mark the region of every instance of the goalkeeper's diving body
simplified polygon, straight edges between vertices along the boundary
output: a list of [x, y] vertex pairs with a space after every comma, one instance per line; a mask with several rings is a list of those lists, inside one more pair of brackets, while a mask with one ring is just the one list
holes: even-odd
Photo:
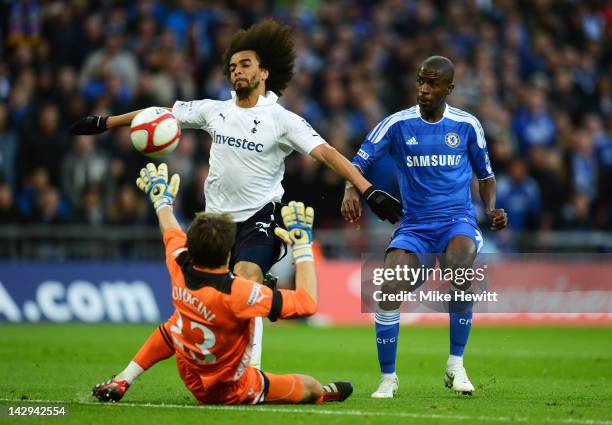
[[[470, 268], [483, 242], [482, 235], [476, 221], [470, 193], [470, 183], [473, 171], [478, 179], [479, 190], [492, 230], [500, 230], [508, 224], [505, 210], [495, 208], [496, 192], [496, 181], [489, 161], [483, 128], [475, 117], [446, 103], [446, 98], [453, 90], [454, 66], [448, 58], [433, 55], [424, 61], [418, 71], [416, 83], [417, 105], [389, 116], [371, 131], [352, 162], [362, 172], [366, 172], [370, 165], [385, 155], [390, 155], [395, 164], [403, 205], [403, 216], [386, 251], [384, 264], [386, 268], [419, 268], [431, 254], [438, 254], [443, 267], [455, 270]], [[376, 341], [382, 377], [380, 386], [371, 396], [375, 398], [389, 398], [394, 396], [399, 386], [395, 368], [400, 318], [400, 302], [388, 298], [378, 303], [375, 317]], [[445, 385], [459, 393], [471, 395], [474, 390], [463, 365], [463, 356], [472, 321], [472, 302], [450, 301], [448, 308], [450, 319], [450, 352], [444, 377]], [[346, 220], [355, 221], [361, 214], [361, 204], [357, 191], [348, 184], [342, 204], [342, 213]], [[424, 283], [392, 280], [382, 284], [382, 293], [393, 295]], [[467, 289], [452, 281], [455, 290]]]
[[[237, 226], [236, 242], [232, 249], [229, 267], [237, 275], [246, 279], [262, 283], [268, 271], [281, 256], [283, 244], [273, 233], [273, 229], [283, 224], [280, 216], [285, 157], [295, 150], [313, 157], [353, 184], [381, 219], [397, 222], [401, 216], [401, 205], [398, 200], [371, 185], [346, 158], [329, 145], [304, 119], [282, 107], [276, 102], [292, 77], [295, 54], [290, 27], [268, 20], [234, 34], [223, 56], [222, 66], [233, 87], [232, 98], [226, 101], [209, 100], [177, 101], [171, 109], [182, 128], [201, 129], [209, 133], [213, 141], [209, 158], [210, 169], [204, 187], [207, 212], [229, 213]], [[173, 355], [173, 346], [166, 344], [161, 326], [155, 330], [125, 370], [116, 377], [130, 384], [141, 374], [156, 363]], [[139, 110], [118, 116], [86, 116], [72, 125], [71, 132], [75, 134], [98, 134], [116, 126], [129, 125]], [[257, 318], [251, 346], [251, 365], [261, 367], [262, 320]]]
[[260, 371], [249, 364], [250, 356], [248, 352], [255, 317], [268, 317], [272, 321], [313, 315], [317, 308], [317, 281], [311, 245], [314, 211], [301, 203], [291, 202], [282, 208], [282, 216], [286, 229], [277, 227], [273, 233], [291, 247], [296, 270], [295, 290], [273, 290], [257, 282], [233, 275], [228, 268], [230, 253], [236, 233], [236, 224], [228, 213], [199, 212], [187, 232], [183, 232], [173, 213], [173, 205], [179, 184], [179, 177], [175, 174], [168, 183], [168, 171], [165, 162], [157, 166], [149, 162], [141, 171], [137, 186], [146, 193], [155, 208], [165, 247], [167, 268], [171, 279], [171, 290], [175, 313], [169, 322], [164, 325], [164, 335], [174, 347], [178, 372], [188, 390], [203, 404], [318, 403], [344, 400], [352, 394], [351, 383], [341, 381], [323, 385], [310, 376], [295, 374], [278, 375]]

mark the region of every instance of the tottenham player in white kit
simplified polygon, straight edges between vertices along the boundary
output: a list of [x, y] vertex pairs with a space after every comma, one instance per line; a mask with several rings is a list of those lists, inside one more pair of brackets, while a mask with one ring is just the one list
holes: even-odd
[[[279, 259], [281, 245], [274, 235], [274, 227], [281, 226], [280, 204], [284, 191], [281, 183], [284, 173], [284, 159], [294, 150], [313, 157], [353, 184], [362, 194], [374, 212], [382, 219], [395, 222], [401, 217], [401, 203], [386, 193], [373, 187], [349, 161], [326, 142], [304, 119], [282, 107], [277, 101], [293, 74], [294, 51], [290, 28], [269, 20], [235, 33], [223, 57], [223, 67], [233, 86], [232, 99], [225, 101], [209, 100], [177, 101], [171, 110], [183, 128], [201, 129], [209, 133], [213, 141], [210, 153], [210, 170], [204, 186], [207, 212], [230, 213], [239, 226], [230, 264], [234, 273], [247, 279], [262, 282], [269, 268]], [[174, 352], [170, 330], [161, 324], [124, 371], [105, 385], [98, 386], [94, 393], [100, 400], [120, 399], [134, 379], [158, 361], [169, 358]], [[74, 123], [70, 131], [75, 134], [96, 134], [120, 125], [129, 125], [139, 110], [122, 115], [106, 117], [88, 116]], [[254, 329], [251, 364], [260, 368], [262, 323], [260, 318]]]

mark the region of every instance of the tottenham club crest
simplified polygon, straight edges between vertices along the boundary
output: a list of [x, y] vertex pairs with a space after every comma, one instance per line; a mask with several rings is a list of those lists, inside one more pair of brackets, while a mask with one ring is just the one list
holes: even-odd
[[456, 148], [460, 143], [460, 138], [458, 134], [453, 132], [452, 132], [445, 134], [445, 141], [446, 145], [452, 148]]

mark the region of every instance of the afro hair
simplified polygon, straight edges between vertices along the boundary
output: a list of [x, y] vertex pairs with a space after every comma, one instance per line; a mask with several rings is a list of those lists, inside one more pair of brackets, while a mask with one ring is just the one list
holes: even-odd
[[266, 90], [270, 90], [280, 96], [293, 76], [293, 69], [295, 57], [294, 44], [291, 27], [280, 24], [273, 20], [269, 19], [251, 26], [248, 30], [241, 29], [232, 36], [229, 46], [225, 51], [222, 58], [224, 75], [230, 77], [229, 67], [230, 59], [235, 53], [247, 50], [255, 51], [260, 61], [260, 67], [268, 70], [269, 74], [266, 84]]

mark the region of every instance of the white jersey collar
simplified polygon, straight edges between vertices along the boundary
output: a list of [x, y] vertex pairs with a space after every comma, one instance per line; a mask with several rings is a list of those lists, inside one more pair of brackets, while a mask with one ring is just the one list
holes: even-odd
[[[272, 91], [266, 91], [265, 96], [260, 95], [258, 100], [255, 106], [260, 106], [271, 105], [277, 102], [278, 100], [278, 96]], [[235, 100], [237, 96], [236, 97], [236, 92], [232, 90], [231, 93], [231, 97]]]

